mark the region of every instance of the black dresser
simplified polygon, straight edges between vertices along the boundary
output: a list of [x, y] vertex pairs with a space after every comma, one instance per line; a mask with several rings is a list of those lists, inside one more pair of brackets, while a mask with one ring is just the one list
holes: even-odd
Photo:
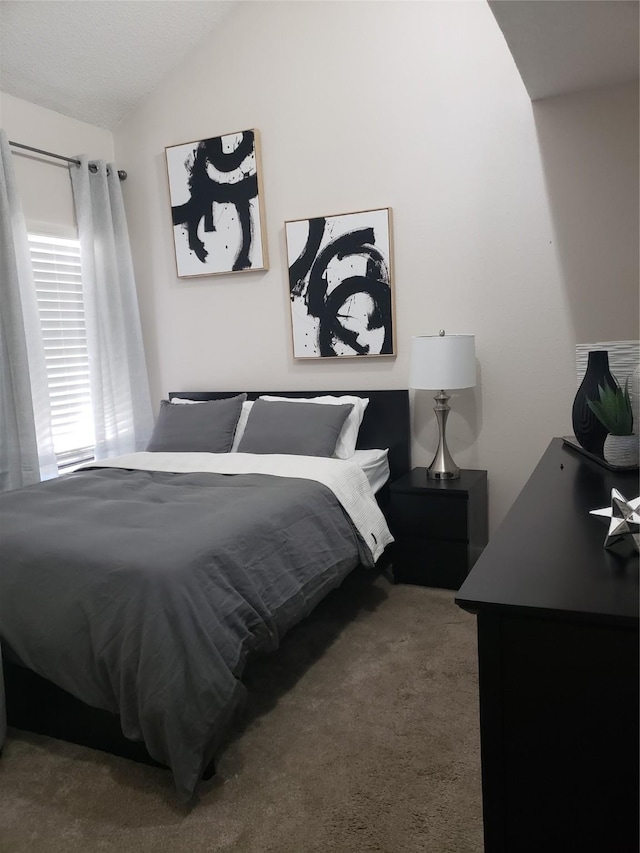
[[638, 853], [639, 791], [639, 712], [638, 555], [629, 539], [614, 552], [603, 547], [609, 520], [590, 515], [589, 510], [609, 506], [613, 486], [629, 500], [638, 496], [638, 472], [614, 473], [554, 439], [505, 519], [458, 592], [456, 602], [462, 608], [477, 615], [485, 853]]

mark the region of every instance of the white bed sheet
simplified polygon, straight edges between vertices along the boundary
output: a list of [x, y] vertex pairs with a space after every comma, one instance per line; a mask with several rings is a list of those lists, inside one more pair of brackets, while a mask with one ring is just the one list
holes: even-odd
[[375, 494], [382, 488], [389, 479], [390, 475], [390, 471], [388, 459], [388, 449], [372, 449], [368, 450], [356, 450], [350, 459], [356, 463], [364, 472]]
[[154, 452], [142, 451], [91, 463], [85, 467], [111, 467], [179, 473], [206, 472], [210, 473], [231, 474], [261, 473], [275, 476], [305, 478], [320, 482], [332, 491], [348, 515], [371, 552], [374, 562], [378, 560], [387, 545], [394, 541], [381, 511], [376, 501], [373, 490], [362, 467], [352, 460], [294, 455], [233, 453], [222, 454], [183, 452]]

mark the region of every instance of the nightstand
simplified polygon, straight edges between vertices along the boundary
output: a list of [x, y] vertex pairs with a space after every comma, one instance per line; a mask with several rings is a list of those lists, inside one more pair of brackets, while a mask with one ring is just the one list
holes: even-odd
[[462, 470], [459, 478], [451, 480], [428, 479], [426, 468], [418, 467], [390, 484], [390, 499], [388, 511], [389, 527], [396, 541], [392, 550], [393, 573], [395, 582], [433, 586], [458, 590], [488, 541], [487, 472], [482, 470]]

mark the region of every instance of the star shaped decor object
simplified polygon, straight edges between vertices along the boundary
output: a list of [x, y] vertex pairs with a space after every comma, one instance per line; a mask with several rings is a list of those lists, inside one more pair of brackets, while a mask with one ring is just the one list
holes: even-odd
[[616, 488], [611, 489], [611, 506], [590, 511], [591, 514], [610, 518], [609, 530], [604, 542], [604, 547], [609, 548], [627, 536], [631, 536], [632, 541], [636, 551], [640, 551], [640, 497], [628, 501]]

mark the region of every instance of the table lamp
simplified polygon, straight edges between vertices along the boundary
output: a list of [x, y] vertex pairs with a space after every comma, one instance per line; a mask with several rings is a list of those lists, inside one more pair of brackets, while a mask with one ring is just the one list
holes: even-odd
[[460, 470], [453, 460], [448, 449], [446, 439], [446, 423], [450, 408], [448, 404], [450, 397], [444, 389], [453, 390], [476, 386], [475, 335], [446, 335], [442, 329], [438, 335], [413, 337], [411, 344], [409, 386], [415, 389], [441, 390], [434, 398], [437, 404], [434, 408], [439, 428], [439, 445], [433, 460], [427, 471], [428, 477], [434, 479], [454, 479], [460, 477]]

